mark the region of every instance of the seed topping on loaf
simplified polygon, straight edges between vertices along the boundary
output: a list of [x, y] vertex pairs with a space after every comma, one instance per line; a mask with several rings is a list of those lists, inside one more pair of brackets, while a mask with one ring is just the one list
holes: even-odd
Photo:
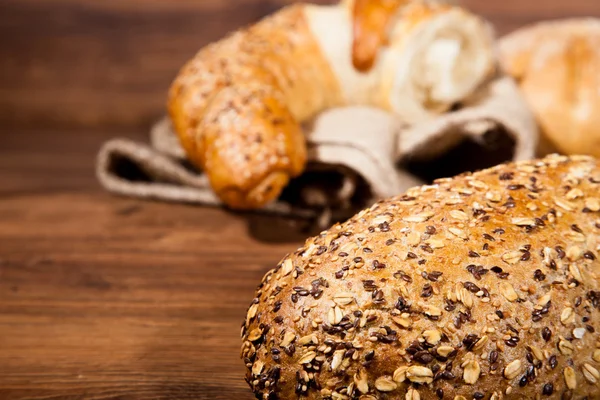
[[503, 165], [409, 190], [406, 194], [380, 202], [311, 239], [265, 275], [248, 310], [242, 329], [242, 358], [247, 368], [246, 378], [257, 398], [266, 399], [479, 399], [600, 398], [600, 264], [597, 259], [600, 246], [600, 166], [594, 158], [580, 156], [566, 157], [553, 155], [544, 159]]

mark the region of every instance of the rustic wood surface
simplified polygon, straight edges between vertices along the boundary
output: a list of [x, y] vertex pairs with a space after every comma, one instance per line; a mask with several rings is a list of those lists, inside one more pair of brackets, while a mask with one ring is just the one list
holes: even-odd
[[[266, 243], [249, 234], [252, 220], [213, 209], [161, 204], [113, 197], [101, 191], [94, 180], [91, 166], [97, 146], [110, 135], [101, 133], [23, 131], [18, 135], [7, 135], [0, 133], [0, 294], [0, 399], [252, 399], [243, 378], [243, 367], [239, 357], [239, 330], [255, 286], [267, 269], [275, 265], [282, 255], [297, 246], [297, 239], [281, 243]], [[276, 219], [262, 229], [277, 228]]]
[[[294, 222], [229, 214], [221, 210], [163, 204], [113, 197], [101, 191], [93, 176], [94, 155], [102, 141], [119, 134], [143, 140], [146, 127], [162, 112], [165, 90], [182, 62], [199, 47], [237, 26], [252, 21], [284, 4], [284, 0], [144, 0], [1, 0], [0, 5], [0, 399], [251, 399], [239, 358], [239, 328], [252, 293], [261, 276], [287, 252], [297, 247], [303, 234], [294, 227]], [[600, 15], [600, 2], [591, 0], [502, 1], [464, 0], [467, 5], [491, 19], [502, 33], [531, 21], [562, 16]]]

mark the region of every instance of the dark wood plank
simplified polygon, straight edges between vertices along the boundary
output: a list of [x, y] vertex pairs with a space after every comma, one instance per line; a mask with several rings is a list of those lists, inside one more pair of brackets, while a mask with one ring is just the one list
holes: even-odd
[[167, 88], [178, 70], [199, 48], [237, 28], [255, 21], [290, 2], [289, 0], [186, 0], [182, 1], [158, 0], [140, 2], [135, 0], [112, 0], [99, 2], [91, 0], [3, 0], [0, 4], [0, 125], [22, 127], [86, 127], [111, 126], [144, 127], [163, 112]]
[[[153, 0], [141, 2], [136, 0], [3, 0], [0, 4], [0, 126], [65, 128], [146, 127], [163, 112], [167, 88], [181, 66], [202, 46], [221, 37], [239, 26], [252, 22], [293, 0]], [[464, 5], [489, 18], [495, 25], [499, 33], [504, 33], [532, 21], [543, 19], [585, 15], [600, 16], [600, 2], [588, 0], [551, 0], [531, 2], [516, 0], [497, 1], [479, 0], [462, 0]], [[319, 3], [331, 3], [335, 0], [320, 0]]]
[[15, 196], [0, 201], [0, 399], [114, 399], [233, 399], [248, 399], [252, 397], [243, 380], [243, 366], [239, 356], [239, 328], [255, 286], [265, 271], [294, 246], [262, 244], [244, 234], [245, 223], [220, 211], [110, 198], [106, 195], [69, 193], [41, 196]]
[[600, 2], [587, 0], [557, 0], [535, 1], [511, 0], [496, 1], [478, 0], [460, 0], [459, 3], [476, 13], [478, 13], [492, 22], [498, 35], [501, 36], [530, 23], [546, 20], [558, 19], [576, 17], [600, 17]]
[[147, 132], [141, 132], [116, 130], [112, 131], [61, 131], [45, 129], [43, 135], [41, 130], [19, 130], [4, 128], [0, 128], [0, 174], [1, 178], [0, 191], [0, 196], [20, 194], [44, 194], [68, 190], [101, 190], [95, 179], [94, 168], [95, 156], [102, 143], [110, 138], [117, 137], [126, 137], [136, 140], [147, 141]]
[[[298, 247], [300, 234], [284, 237], [293, 230], [278, 230], [279, 220], [236, 215], [217, 209], [148, 202], [116, 197], [102, 191], [94, 179], [93, 160], [100, 143], [116, 135], [109, 133], [26, 131], [8, 133], [0, 130], [0, 299], [0, 399], [251, 399], [251, 394], [243, 379], [243, 365], [239, 357], [239, 330], [253, 292], [261, 277], [287, 253]], [[257, 228], [276, 231], [278, 243], [266, 242]], [[129, 134], [131, 138], [143, 140], [144, 134]]]

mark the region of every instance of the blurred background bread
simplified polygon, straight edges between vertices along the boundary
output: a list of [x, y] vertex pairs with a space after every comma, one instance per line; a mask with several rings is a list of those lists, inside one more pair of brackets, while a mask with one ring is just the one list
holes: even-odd
[[230, 207], [240, 209], [258, 208], [276, 199], [290, 180], [304, 170], [306, 152], [301, 123], [329, 107], [354, 104], [370, 105], [391, 111], [406, 123], [432, 119], [469, 95], [487, 79], [494, 70], [495, 62], [492, 33], [485, 21], [463, 9], [433, 2], [411, 1], [391, 15], [393, 22], [385, 26], [388, 43], [383, 44], [369, 71], [357, 71], [352, 62], [353, 40], [362, 40], [353, 36], [354, 2], [345, 2], [331, 6], [322, 6], [298, 4], [284, 9], [248, 28], [239, 31], [201, 50], [182, 70], [173, 83], [169, 98], [169, 110], [174, 126], [191, 161], [206, 172], [217, 195]]
[[[588, 154], [600, 157], [600, 19], [590, 18], [580, 18], [537, 23], [524, 27], [502, 38], [500, 45], [502, 62], [505, 70], [517, 80], [528, 103], [536, 115], [539, 124], [550, 146], [545, 148], [569, 154]], [[542, 147], [541, 152], [549, 151]]]

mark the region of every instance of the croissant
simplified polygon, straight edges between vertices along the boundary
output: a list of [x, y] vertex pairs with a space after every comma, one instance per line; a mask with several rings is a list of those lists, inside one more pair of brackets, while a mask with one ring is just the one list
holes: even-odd
[[353, 36], [352, 59], [354, 67], [361, 71], [367, 71], [373, 66], [378, 52], [387, 41], [386, 32], [392, 18], [401, 6], [406, 4], [408, 0], [355, 0], [353, 8]]
[[[300, 124], [327, 108], [358, 104], [375, 106], [392, 112], [409, 124], [433, 118], [467, 96], [488, 77], [495, 66], [492, 33], [487, 22], [460, 8], [441, 4], [413, 1], [379, 12], [380, 20], [374, 17], [382, 5], [376, 0], [370, 5], [357, 0], [329, 6], [301, 4], [291, 5], [251, 26], [233, 33], [201, 50], [183, 67], [170, 88], [168, 104], [169, 113], [181, 143], [192, 163], [206, 172], [212, 187], [225, 204], [234, 209], [257, 209], [276, 198], [291, 179], [304, 170], [307, 150]], [[360, 46], [370, 49], [373, 60], [358, 68], [355, 54]], [[368, 42], [369, 38], [378, 35], [384, 39]], [[360, 31], [359, 23], [369, 27]]]

